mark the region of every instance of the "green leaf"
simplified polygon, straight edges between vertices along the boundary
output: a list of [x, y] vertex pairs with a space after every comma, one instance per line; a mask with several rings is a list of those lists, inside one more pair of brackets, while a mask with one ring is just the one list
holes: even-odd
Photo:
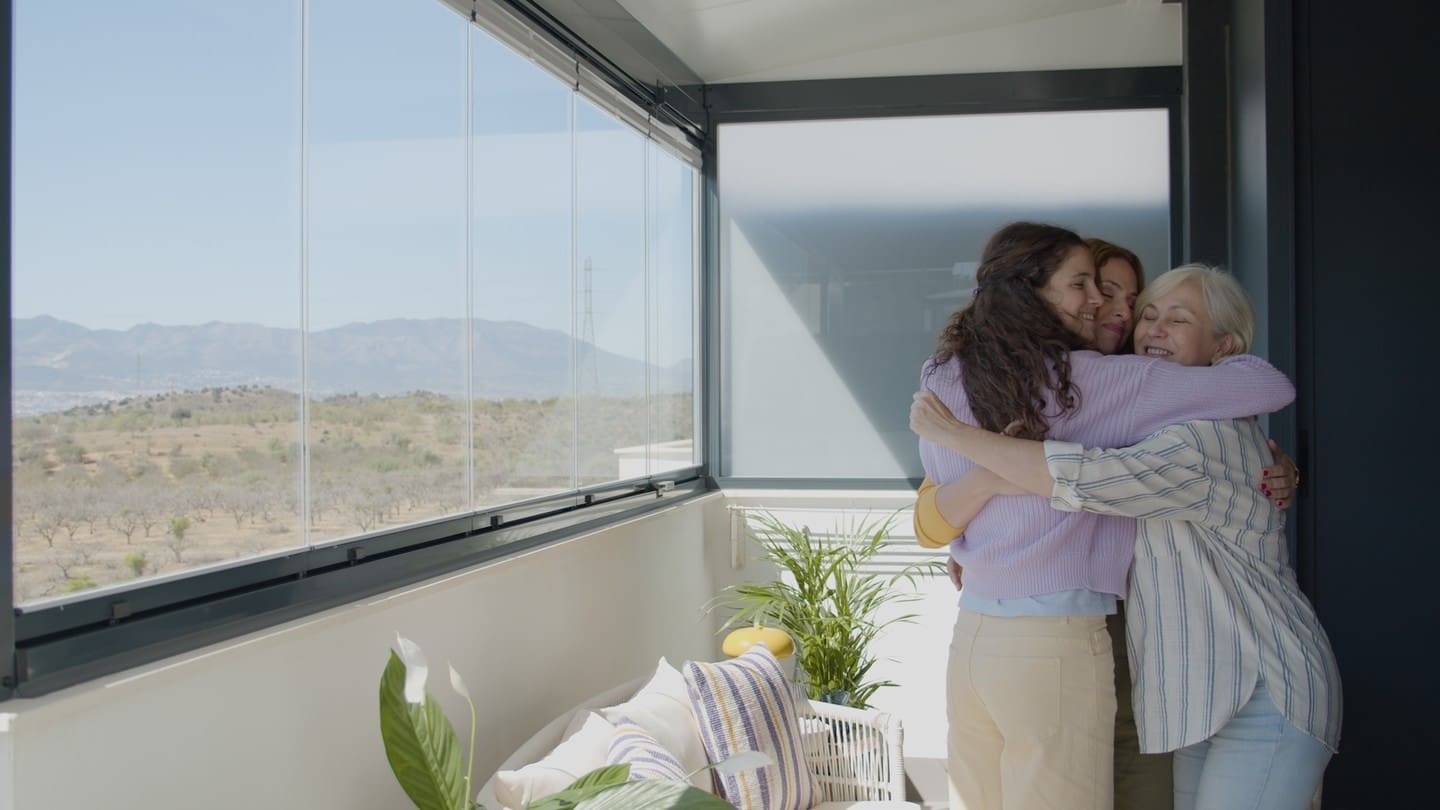
[[734, 810], [734, 806], [720, 798], [685, 783], [656, 780], [638, 780], [607, 789], [595, 796], [580, 803], [576, 810]]
[[470, 806], [465, 787], [464, 770], [455, 731], [428, 691], [422, 705], [408, 704], [404, 698], [405, 665], [392, 650], [380, 684], [380, 725], [387, 758], [399, 784], [418, 810], [461, 810]]
[[526, 805], [525, 810], [570, 810], [575, 807], [574, 801], [563, 797], [559, 794], [553, 794], [539, 799], [538, 799]]
[[630, 773], [630, 764], [622, 764], [601, 767], [585, 774], [565, 789], [557, 793], [544, 797], [528, 804], [525, 810], [565, 810], [576, 807], [579, 803], [605, 790], [626, 783]]
[[590, 788], [596, 786], [605, 787], [624, 783], [629, 779], [631, 767], [628, 763], [622, 764], [605, 766], [587, 773], [566, 789], [575, 790]]
[[[914, 590], [914, 577], [942, 573], [944, 564], [931, 562], [909, 566], [898, 574], [887, 576], [864, 572], [884, 547], [900, 512], [876, 519], [862, 521], [829, 534], [813, 534], [808, 527], [788, 525], [766, 511], [747, 514], [751, 537], [758, 543], [766, 560], [780, 570], [775, 581], [732, 585], [706, 607], [733, 610], [722, 630], [762, 617], [788, 632], [797, 644], [795, 657], [809, 695], [814, 698], [825, 692], [840, 690], [851, 693], [851, 705], [864, 709], [875, 690], [893, 685], [886, 681], [865, 681], [876, 659], [869, 652], [874, 641], [892, 625], [914, 621], [915, 614], [881, 617], [887, 606], [915, 602], [921, 598]], [[909, 584], [910, 590], [901, 591], [901, 584]]]

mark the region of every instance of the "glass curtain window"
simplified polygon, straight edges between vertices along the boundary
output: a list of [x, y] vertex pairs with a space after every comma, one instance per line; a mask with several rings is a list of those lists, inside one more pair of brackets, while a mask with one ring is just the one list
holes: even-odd
[[397, 0], [309, 0], [307, 139], [308, 146], [307, 333], [308, 512], [312, 542], [332, 540], [468, 510], [466, 238], [466, 21], [440, 4]]
[[[575, 172], [576, 182], [575, 283], [578, 476], [581, 486], [645, 474], [646, 412], [646, 279], [645, 139], [582, 97], [575, 104]], [[638, 456], [639, 465], [631, 468], [626, 458]]]
[[11, 278], [15, 601], [27, 603], [304, 545], [300, 511], [301, 289], [300, 12], [292, 0], [258, 0], [239, 13], [221, 5], [181, 2], [132, 5], [23, 2], [15, 4]]
[[1169, 136], [1166, 110], [1125, 110], [735, 124], [718, 129], [722, 340], [721, 475], [744, 477], [845, 478], [919, 478], [918, 442], [908, 428], [908, 409], [922, 363], [935, 349], [936, 336], [952, 313], [969, 301], [980, 252], [992, 231], [1015, 220], [1050, 222], [1130, 247], [1153, 274], [1167, 269], [1169, 250]]
[[648, 453], [650, 474], [692, 466], [696, 463], [695, 380], [696, 373], [694, 300], [695, 290], [695, 171], [661, 147], [648, 144], [649, 210], [648, 230], [649, 318], [649, 389], [651, 402]]
[[575, 488], [575, 431], [572, 215], [573, 209], [572, 111], [574, 91], [477, 28], [472, 30], [473, 68], [473, 275], [474, 482], [476, 504], [489, 506], [562, 492]]
[[25, 1], [16, 5], [12, 214], [13, 572], [17, 604], [38, 608], [77, 594], [416, 525], [694, 463], [695, 171], [443, 3], [408, 0], [259, 0], [239, 15], [202, 4], [165, 2], [125, 8]]

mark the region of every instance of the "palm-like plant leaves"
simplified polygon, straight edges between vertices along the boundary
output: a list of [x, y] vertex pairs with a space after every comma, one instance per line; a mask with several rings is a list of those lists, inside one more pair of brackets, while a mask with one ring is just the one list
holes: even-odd
[[711, 606], [735, 609], [724, 627], [765, 619], [787, 631], [796, 642], [798, 663], [808, 678], [807, 692], [814, 700], [833, 692], [847, 692], [851, 706], [865, 708], [876, 690], [894, 683], [865, 680], [876, 659], [868, 653], [871, 643], [892, 623], [913, 621], [914, 613], [881, 620], [880, 612], [888, 605], [916, 600], [917, 594], [902, 592], [895, 587], [901, 579], [913, 584], [915, 576], [944, 571], [939, 563], [915, 564], [892, 576], [861, 572], [881, 550], [896, 518], [893, 514], [881, 521], [863, 522], [843, 536], [826, 541], [814, 538], [808, 528], [788, 526], [770, 514], [761, 512], [748, 516], [765, 557], [783, 571], [776, 581], [736, 585]]

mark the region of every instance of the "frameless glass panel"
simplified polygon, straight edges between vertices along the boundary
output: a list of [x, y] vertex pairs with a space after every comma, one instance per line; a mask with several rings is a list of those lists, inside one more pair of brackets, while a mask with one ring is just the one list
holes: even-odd
[[138, 4], [16, 3], [14, 15], [14, 175], [12, 191], [14, 565], [16, 602], [24, 603], [297, 546], [303, 541], [298, 508], [300, 355], [299, 8], [292, 0], [260, 0], [243, 9], [179, 1]]
[[695, 370], [694, 277], [695, 171], [654, 143], [647, 145], [649, 164], [649, 265], [650, 291], [648, 387], [652, 398], [648, 449], [650, 474], [696, 465], [696, 442], [694, 412]]
[[577, 332], [575, 364], [578, 396], [578, 473], [581, 486], [620, 479], [623, 460], [638, 455], [643, 467], [646, 426], [645, 139], [587, 101], [577, 98], [575, 103]]
[[824, 478], [921, 476], [916, 439], [908, 428], [908, 404], [939, 330], [953, 311], [968, 301], [981, 248], [994, 229], [1014, 220], [1050, 222], [1127, 246], [1139, 254], [1151, 275], [1168, 266], [1169, 172], [1168, 116], [1165, 110], [1130, 110], [725, 125], [718, 131], [722, 302], [722, 475]]
[[316, 543], [456, 513], [467, 508], [466, 199], [466, 20], [440, 3], [405, 0], [311, 0], [309, 13], [308, 196], [308, 426], [310, 539]]
[[574, 489], [576, 413], [574, 391], [572, 279], [572, 172], [571, 113], [573, 90], [482, 32], [471, 32], [473, 52], [473, 200], [474, 481], [477, 506], [491, 506]]

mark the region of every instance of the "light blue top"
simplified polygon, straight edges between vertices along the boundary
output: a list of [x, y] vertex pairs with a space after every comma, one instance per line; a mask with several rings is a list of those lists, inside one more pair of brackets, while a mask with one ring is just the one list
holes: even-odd
[[1002, 598], [991, 598], [975, 595], [970, 588], [962, 588], [959, 600], [960, 606], [971, 612], [998, 617], [1047, 616], [1097, 616], [1117, 613], [1117, 599], [1115, 595], [1084, 589], [1076, 589], [1029, 596]]

